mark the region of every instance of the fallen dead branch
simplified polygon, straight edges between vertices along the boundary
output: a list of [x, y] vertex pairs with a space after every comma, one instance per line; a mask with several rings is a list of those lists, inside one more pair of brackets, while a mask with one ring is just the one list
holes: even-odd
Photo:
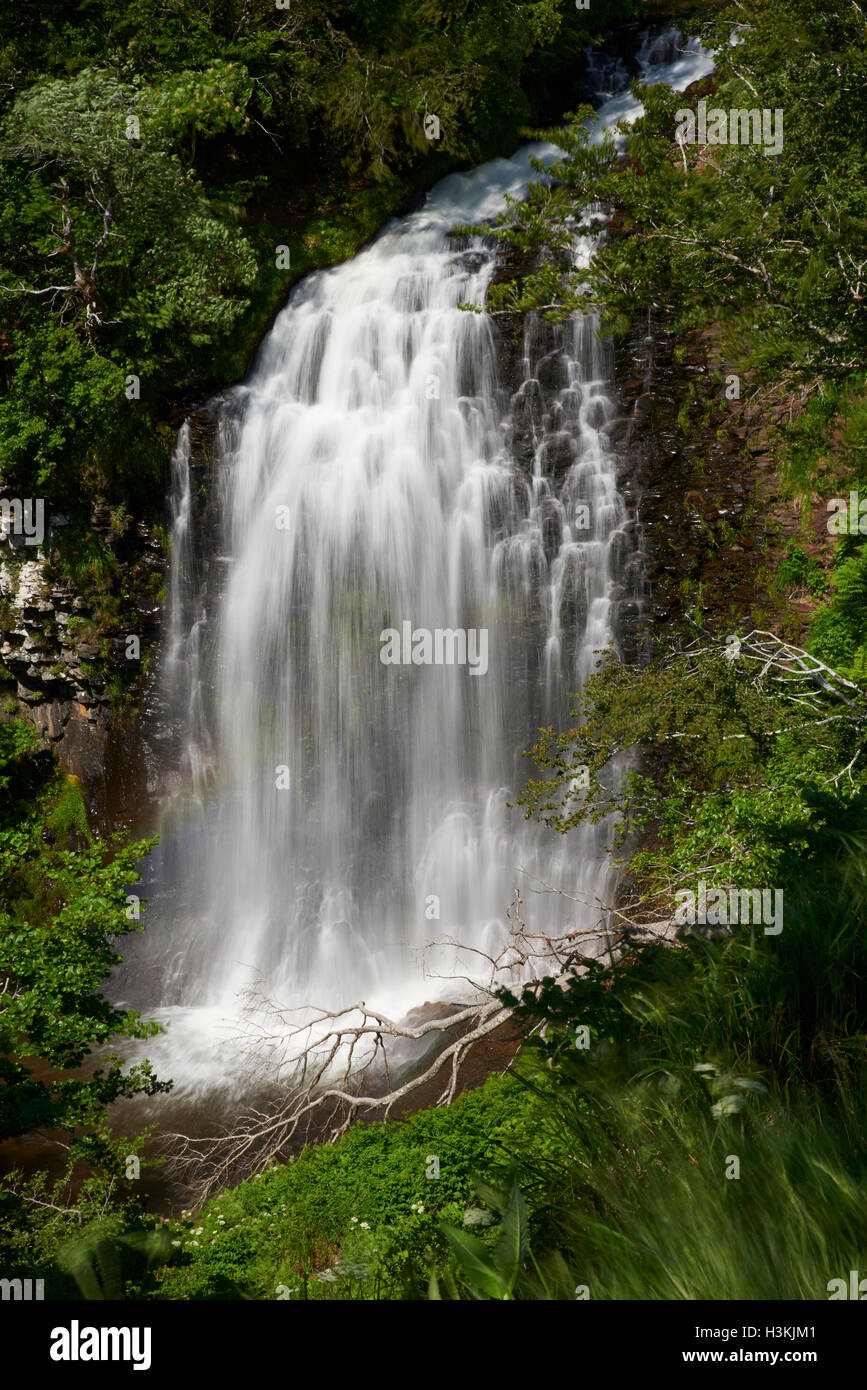
[[[451, 946], [483, 964], [481, 979], [468, 975], [438, 976], [461, 983], [460, 998], [440, 1001], [435, 1016], [416, 1022], [392, 1019], [362, 1001], [337, 1011], [314, 1007], [288, 1008], [255, 994], [248, 995], [242, 1043], [251, 1063], [252, 1081], [279, 1078], [281, 1098], [267, 1110], [252, 1108], [231, 1131], [194, 1139], [178, 1134], [169, 1136], [169, 1168], [201, 1201], [228, 1184], [288, 1155], [312, 1135], [334, 1142], [362, 1114], [382, 1119], [392, 1114], [431, 1085], [436, 1086], [434, 1105], [448, 1105], [455, 1098], [466, 1061], [474, 1048], [506, 1025], [514, 1014], [495, 993], [505, 983], [539, 991], [545, 978], [561, 985], [585, 969], [588, 956], [614, 961], [639, 941], [671, 939], [676, 931], [671, 920], [632, 922], [624, 911], [596, 902], [601, 914], [595, 926], [568, 930], [557, 936], [528, 931], [522, 917], [522, 900], [517, 888], [508, 914], [508, 938], [496, 956], [448, 939], [428, 943], [429, 947]], [[562, 892], [545, 884], [545, 891]]]

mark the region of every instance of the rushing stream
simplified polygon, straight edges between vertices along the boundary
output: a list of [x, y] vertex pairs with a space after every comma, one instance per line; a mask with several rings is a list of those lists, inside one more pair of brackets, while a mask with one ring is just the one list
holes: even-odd
[[[160, 846], [146, 880], [148, 930], [131, 948], [118, 986], [125, 1001], [170, 1024], [166, 1039], [146, 1045], [158, 1069], [188, 1093], [242, 1076], [230, 1043], [220, 1047], [222, 1021], [237, 1014], [239, 992], [251, 988], [287, 1003], [344, 1006], [362, 998], [395, 1014], [461, 987], [438, 976], [480, 972], [477, 961], [424, 943], [446, 936], [489, 953], [503, 945], [513, 891], [519, 887], [532, 928], [550, 931], [587, 915], [612, 886], [599, 826], [557, 837], [506, 806], [532, 768], [521, 756], [541, 725], [565, 723], [571, 701], [612, 636], [612, 588], [629, 583], [622, 504], [603, 427], [615, 413], [611, 353], [589, 317], [540, 333], [528, 322], [519, 382], [502, 380], [495, 322], [458, 305], [483, 305], [496, 264], [490, 243], [450, 237], [452, 226], [492, 218], [533, 176], [528, 157], [554, 155], [553, 146], [537, 145], [436, 185], [419, 211], [391, 223], [353, 260], [299, 282], [265, 340], [245, 383], [221, 399], [211, 475], [219, 516], [204, 583], [196, 552], [189, 430], [181, 430], [174, 458], [172, 567], [161, 674], [161, 720], [175, 730], [179, 755], [167, 794]], [[641, 54], [649, 77], [683, 88], [713, 67], [709, 56], [692, 49], [674, 56], [669, 42]], [[599, 129], [641, 109], [627, 92], [601, 105]], [[576, 264], [593, 254], [590, 238], [575, 245]]]

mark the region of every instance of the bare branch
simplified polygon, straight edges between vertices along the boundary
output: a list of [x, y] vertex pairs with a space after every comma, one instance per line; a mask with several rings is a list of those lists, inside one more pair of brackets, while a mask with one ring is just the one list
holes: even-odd
[[[528, 932], [521, 915], [522, 903], [518, 889], [508, 910], [509, 934], [496, 956], [447, 939], [428, 946], [454, 946], [486, 963], [484, 978], [475, 979], [467, 975], [437, 976], [462, 983], [462, 999], [440, 1001], [438, 1015], [417, 1023], [392, 1019], [362, 1002], [340, 1010], [284, 1008], [270, 1000], [250, 994], [244, 1038], [249, 1055], [272, 1080], [278, 1074], [283, 1096], [270, 1111], [251, 1110], [232, 1132], [192, 1139], [178, 1134], [170, 1136], [170, 1165], [201, 1200], [244, 1173], [262, 1170], [273, 1159], [286, 1156], [312, 1133], [335, 1140], [364, 1112], [384, 1119], [433, 1084], [436, 1106], [449, 1105], [457, 1093], [465, 1063], [475, 1047], [510, 1022], [513, 1012], [496, 993], [503, 982], [538, 993], [545, 978], [562, 985], [586, 970], [593, 941], [610, 964], [639, 941], [672, 939], [675, 930], [670, 919], [634, 923], [623, 911], [594, 900], [601, 913], [596, 926], [567, 929], [559, 936]], [[431, 1060], [410, 1045], [427, 1039], [439, 1043]], [[606, 921], [610, 913], [619, 919], [613, 932]], [[522, 1025], [531, 1034], [536, 1027]]]

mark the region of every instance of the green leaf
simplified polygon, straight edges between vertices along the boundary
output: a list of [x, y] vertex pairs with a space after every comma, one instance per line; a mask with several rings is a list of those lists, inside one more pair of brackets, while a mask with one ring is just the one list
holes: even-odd
[[489, 1263], [490, 1255], [486, 1246], [478, 1239], [456, 1228], [443, 1224], [440, 1228], [454, 1251], [460, 1270], [472, 1285], [486, 1293], [492, 1298], [503, 1299], [508, 1297], [509, 1291], [495, 1268]]
[[509, 1202], [503, 1217], [500, 1235], [494, 1253], [494, 1265], [505, 1284], [510, 1295], [513, 1290], [524, 1263], [528, 1247], [528, 1231], [527, 1212], [516, 1179], [513, 1179], [509, 1195]]

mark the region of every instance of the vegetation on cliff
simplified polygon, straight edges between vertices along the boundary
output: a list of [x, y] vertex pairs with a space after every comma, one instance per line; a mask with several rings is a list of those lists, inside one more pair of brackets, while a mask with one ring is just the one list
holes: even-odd
[[354, 251], [414, 185], [451, 166], [509, 150], [527, 119], [552, 110], [548, 91], [572, 70], [588, 37], [627, 11], [625, 0], [606, 0], [585, 14], [564, 0], [469, 0], [457, 6], [394, 0], [297, 0], [283, 8], [268, 0], [207, 6], [152, 0], [132, 9], [113, 0], [68, 8], [58, 20], [3, 0], [6, 40], [0, 56], [0, 288], [0, 454], [3, 486], [15, 496], [43, 496], [60, 509], [107, 490], [154, 508], [162, 501], [169, 403], [193, 392], [200, 397], [242, 375], [246, 359], [295, 275]]
[[[867, 486], [867, 421], [864, 364], [867, 359], [867, 83], [867, 21], [858, 5], [822, 9], [804, 0], [751, 0], [697, 14], [680, 22], [716, 52], [714, 78], [684, 97], [661, 85], [641, 88], [646, 114], [626, 133], [625, 159], [610, 133], [600, 145], [592, 143], [581, 111], [562, 132], [549, 132], [565, 152], [522, 203], [514, 203], [493, 232], [524, 252], [541, 253], [541, 266], [520, 280], [495, 287], [490, 300], [493, 310], [540, 311], [556, 319], [577, 308], [597, 310], [614, 331], [623, 331], [636, 311], [656, 307], [669, 315], [674, 333], [713, 326], [726, 372], [718, 393], [751, 390], [755, 402], [788, 401], [791, 423], [775, 443], [781, 480], [808, 512], [818, 492], [821, 506]], [[815, 620], [810, 648], [843, 672], [863, 672], [867, 654], [864, 599], [867, 594], [867, 507], [862, 521], [827, 533], [830, 586]], [[570, 252], [575, 233], [596, 231], [586, 212], [601, 205], [609, 212], [613, 233], [603, 239], [588, 270], [575, 271]], [[710, 138], [712, 112], [767, 112], [761, 138], [732, 142], [729, 117], [723, 139]], [[707, 138], [699, 141], [699, 106], [703, 100]], [[696, 113], [693, 139], [683, 112]]]
[[[764, 633], [700, 632], [689, 614], [639, 670], [608, 659], [586, 686], [571, 729], [541, 731], [520, 806], [556, 833], [618, 811], [617, 851], [626, 859], [621, 958], [570, 983], [506, 999], [532, 1032], [510, 1076], [401, 1124], [360, 1125], [332, 1146], [314, 1146], [165, 1223], [122, 1205], [108, 1228], [91, 1195], [75, 1241], [71, 1199], [34, 1218], [45, 1191], [7, 1180], [0, 1228], [16, 1267], [46, 1271], [68, 1294], [163, 1298], [395, 1299], [422, 1298], [827, 1298], [830, 1281], [863, 1263], [867, 1182], [865, 1118], [867, 780], [864, 759], [867, 546], [860, 526], [829, 539], [824, 565], [792, 547], [779, 581], [809, 587], [816, 609], [806, 651]], [[220, 371], [269, 298], [277, 273], [257, 271], [287, 234], [261, 180], [275, 139], [291, 142], [306, 176], [394, 184], [423, 159], [423, 115], [440, 117], [445, 157], [477, 159], [525, 120], [535, 85], [558, 66], [551, 45], [568, 11], [552, 3], [420, 13], [401, 5], [320, 9], [220, 11], [212, 36], [192, 9], [99, 10], [103, 59], [93, 64], [93, 30], [21, 31], [46, 80], [16, 88], [15, 55], [5, 54], [7, 140], [31, 194], [4, 218], [12, 246], [2, 280], [34, 288], [52, 250], [71, 265], [68, 224], [78, 228], [97, 276], [58, 297], [11, 295], [4, 337], [11, 403], [1, 417], [14, 477], [55, 487], [105, 485], [109, 458], [127, 476], [119, 429], [146, 441], [136, 459], [157, 471], [156, 427], [168, 388]], [[677, 144], [676, 111], [701, 99], [653, 89], [621, 160], [610, 142], [590, 147], [579, 119], [569, 125], [556, 175], [510, 212], [498, 234], [543, 258], [537, 271], [494, 292], [492, 308], [562, 314], [591, 302], [615, 329], [655, 304], [680, 331], [713, 326], [733, 375], [751, 379], [757, 400], [798, 395], [799, 411], [774, 443], [783, 484], [807, 499], [865, 488], [864, 313], [867, 28], [857, 4], [829, 13], [800, 0], [747, 0], [693, 20], [720, 53], [714, 104], [784, 111], [784, 146], [771, 158], [758, 146]], [[94, 994], [124, 929], [122, 886], [133, 866], [127, 849], [109, 864], [19, 731], [3, 735], [13, 811], [23, 795], [44, 795], [39, 814], [2, 830], [13, 884], [0, 923], [29, 966], [4, 965], [14, 991], [2, 1014], [13, 1134], [39, 1123], [91, 1123], [91, 1152], [119, 1184], [97, 1116], [114, 1093], [158, 1084], [144, 1071], [55, 1085], [14, 1059], [36, 1038], [44, 1061], [66, 1067], [111, 1035], [142, 1036], [139, 1021], [121, 1019]], [[782, 893], [784, 917], [683, 934], [665, 946], [641, 944], [636, 924], [672, 916], [677, 895], [703, 881], [709, 890]], [[578, 280], [566, 250], [592, 202], [611, 208], [616, 231]], [[108, 163], [93, 164], [93, 143], [58, 118], [67, 97], [103, 133]], [[116, 121], [137, 114], [151, 164], [135, 165]], [[118, 414], [126, 373], [142, 370], [141, 416]], [[63, 381], [81, 383], [72, 437]], [[180, 233], [176, 245], [157, 240], [168, 208]], [[62, 245], [46, 238], [53, 215]]]
[[[80, 1229], [83, 1210], [94, 1215], [119, 1197], [125, 1183], [127, 1157], [135, 1155], [140, 1143], [114, 1137], [106, 1122], [107, 1108], [118, 1098], [167, 1090], [170, 1083], [156, 1079], [148, 1062], [128, 1066], [108, 1050], [124, 1039], [147, 1039], [159, 1028], [109, 1004], [100, 992], [113, 965], [120, 960], [116, 941], [143, 926], [140, 901], [128, 889], [137, 880], [136, 862], [154, 843], [127, 844], [124, 835], [99, 842], [89, 832], [83, 798], [75, 781], [58, 773], [49, 754], [39, 752], [36, 734], [23, 720], [0, 723], [0, 1128], [4, 1142], [39, 1133], [51, 1138], [46, 1150], [63, 1159], [60, 1170], [25, 1179], [13, 1173], [0, 1180], [0, 1244], [7, 1264], [31, 1263], [45, 1240], [56, 1252], [59, 1235]], [[76, 1198], [71, 1182], [74, 1173], [92, 1175]]]

